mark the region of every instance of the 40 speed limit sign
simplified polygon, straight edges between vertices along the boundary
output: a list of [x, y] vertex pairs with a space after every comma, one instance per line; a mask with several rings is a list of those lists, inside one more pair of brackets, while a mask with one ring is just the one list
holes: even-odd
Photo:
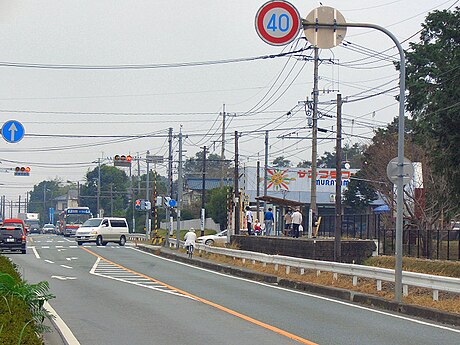
[[256, 14], [255, 23], [256, 30], [261, 39], [267, 43], [276, 46], [285, 45], [291, 42], [297, 37], [301, 27], [301, 21], [300, 16], [297, 10], [293, 5], [286, 1], [269, 1], [263, 5]]

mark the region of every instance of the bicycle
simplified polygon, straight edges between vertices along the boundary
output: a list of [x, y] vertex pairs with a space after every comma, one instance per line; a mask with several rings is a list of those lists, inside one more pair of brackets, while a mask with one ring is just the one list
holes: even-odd
[[188, 258], [190, 258], [191, 259], [193, 255], [194, 247], [193, 245], [189, 245], [187, 246], [187, 250]]

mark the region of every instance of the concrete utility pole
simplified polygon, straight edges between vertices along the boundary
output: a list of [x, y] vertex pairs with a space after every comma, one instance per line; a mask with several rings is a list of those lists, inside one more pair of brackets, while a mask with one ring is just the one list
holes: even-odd
[[180, 129], [179, 138], [179, 154], [178, 177], [178, 185], [177, 212], [177, 217], [176, 240], [176, 248], [179, 248], [180, 244], [180, 234], [181, 211], [182, 203], [183, 185], [182, 176], [183, 172], [182, 171], [182, 140], [183, 142], [182, 128]]
[[318, 87], [318, 76], [319, 54], [319, 50], [316, 46], [314, 49], [314, 78], [313, 101], [312, 131], [312, 157], [311, 180], [311, 188], [309, 220], [309, 229], [308, 233], [310, 237], [313, 226], [313, 213], [317, 215], [317, 187], [316, 183], [317, 169], [317, 131], [318, 109], [318, 96], [319, 92]]
[[[173, 136], [173, 128], [169, 128], [168, 139], [169, 148], [168, 155], [168, 181], [166, 184], [166, 193], [168, 197], [172, 198], [172, 187], [173, 177], [172, 173], [173, 167], [173, 148], [172, 144]], [[166, 206], [166, 218], [168, 222], [168, 230], [166, 233], [166, 246], [170, 247], [169, 246], [169, 240], [170, 232], [172, 229], [172, 223], [171, 210], [169, 206]]]
[[225, 165], [225, 161], [224, 163], [225, 157], [225, 133], [226, 119], [225, 104], [223, 104], [223, 108], [222, 117], [223, 115], [222, 124], [222, 136], [221, 155], [221, 176], [220, 187], [222, 188], [224, 185], [224, 177], [226, 176]]
[[239, 174], [238, 159], [239, 161], [238, 152], [238, 131], [235, 131], [235, 160], [234, 165], [235, 163], [234, 174], [234, 188], [235, 210], [235, 235], [238, 235], [240, 232], [240, 220], [241, 200], [239, 188]]
[[[147, 167], [146, 178], [146, 201], [148, 201], [150, 200], [149, 195], [149, 171], [150, 173], [149, 161], [147, 158], [150, 152], [148, 150], [146, 153], [146, 163]], [[146, 235], [147, 239], [150, 239], [150, 210], [147, 210], [146, 214], [145, 225], [146, 231]]]
[[259, 198], [260, 194], [260, 162], [258, 159], [257, 163], [256, 180], [257, 181], [256, 188], [256, 197], [257, 195], [256, 201], [257, 215], [257, 219], [261, 220], [260, 216], [260, 212], [259, 210], [260, 206], [260, 202], [258, 198]]
[[97, 190], [97, 212], [96, 212], [98, 217], [101, 217], [100, 212], [100, 200], [101, 182], [101, 160], [102, 159], [98, 158], [98, 171]]
[[205, 222], [205, 200], [206, 188], [205, 184], [206, 180], [206, 161], [207, 149], [205, 145], [203, 148], [203, 154], [202, 175], [202, 185], [201, 206], [201, 236], [204, 236]]
[[[265, 148], [264, 167], [264, 196], [267, 196], [268, 176], [268, 167], [269, 147], [269, 132], [270, 131], [266, 130], [265, 135]], [[268, 211], [267, 210], [267, 203], [268, 202], [264, 201], [264, 212]]]
[[341, 123], [342, 107], [342, 99], [341, 94], [337, 94], [337, 119], [336, 152], [336, 179], [335, 210], [336, 215], [335, 222], [335, 230], [334, 253], [334, 259], [337, 263], [341, 261], [341, 217], [342, 213], [341, 192], [341, 174], [342, 152], [342, 127]]

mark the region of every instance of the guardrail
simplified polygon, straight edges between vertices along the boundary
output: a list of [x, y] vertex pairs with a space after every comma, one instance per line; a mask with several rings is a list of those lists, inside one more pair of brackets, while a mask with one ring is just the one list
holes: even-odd
[[[262, 253], [210, 246], [197, 243], [195, 247], [198, 252], [203, 252], [227, 256], [236, 259], [241, 259], [244, 263], [247, 259], [253, 263], [259, 262], [265, 265], [270, 264], [274, 265], [276, 272], [280, 266], [285, 267], [286, 274], [290, 274], [291, 268], [297, 268], [301, 275], [305, 274], [305, 270], [315, 270], [318, 276], [323, 272], [328, 272], [333, 273], [333, 278], [338, 280], [338, 274], [351, 276], [354, 286], [358, 286], [358, 278], [363, 278], [374, 279], [376, 282], [376, 289], [381, 292], [382, 286], [382, 281], [394, 283], [395, 279], [394, 274], [394, 270], [382, 268], [359, 265], [307, 259], [276, 255], [271, 255]], [[433, 300], [439, 301], [439, 291], [451, 292], [460, 294], [460, 279], [448, 277], [403, 271], [402, 284], [403, 282], [403, 294], [408, 297], [409, 291], [409, 286], [431, 289], [433, 293]], [[176, 239], [171, 239], [170, 243], [170, 247], [176, 247]], [[181, 247], [184, 247], [184, 241], [179, 241]], [[145, 239], [144, 234], [142, 238]]]

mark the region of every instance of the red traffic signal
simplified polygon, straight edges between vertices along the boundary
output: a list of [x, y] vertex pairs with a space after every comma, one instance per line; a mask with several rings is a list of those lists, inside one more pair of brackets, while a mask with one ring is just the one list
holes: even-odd
[[16, 167], [14, 173], [15, 176], [29, 176], [30, 174], [30, 167]]
[[114, 158], [114, 166], [126, 167], [130, 167], [131, 165], [132, 160], [132, 156], [130, 155], [115, 155]]

